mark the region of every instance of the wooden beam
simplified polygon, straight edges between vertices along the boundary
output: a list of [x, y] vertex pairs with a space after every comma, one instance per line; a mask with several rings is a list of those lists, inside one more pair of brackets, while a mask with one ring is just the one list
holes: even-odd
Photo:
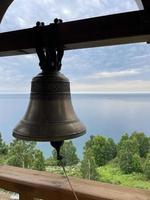
[[144, 8], [146, 10], [150, 10], [150, 0], [141, 0]]
[[[39, 171], [20, 168], [7, 166], [0, 166], [0, 187], [9, 191], [10, 191], [26, 195], [26, 198], [22, 197], [22, 199], [27, 199], [38, 198], [48, 200], [48, 199], [59, 200], [57, 199], [66, 200], [73, 200], [75, 199], [68, 183], [65, 177], [63, 176], [51, 174], [47, 172], [41, 172]], [[115, 185], [102, 183], [94, 181], [91, 181], [80, 179], [70, 177], [70, 180], [77, 195], [80, 200], [148, 200], [150, 196], [150, 191], [148, 190], [132, 189]]]
[[105, 16], [74, 21], [62, 23], [57, 25], [57, 29], [54, 23], [48, 26], [42, 27], [38, 30], [35, 28], [26, 29], [22, 30], [3, 33], [0, 33], [0, 56], [16, 55], [21, 54], [26, 54], [35, 53], [35, 49], [36, 45], [44, 47], [53, 45], [58, 46], [64, 45], [64, 50], [85, 48], [102, 46], [124, 44], [129, 43], [142, 42], [146, 42], [150, 40], [150, 16], [148, 15], [143, 11], [137, 11], [119, 14]]

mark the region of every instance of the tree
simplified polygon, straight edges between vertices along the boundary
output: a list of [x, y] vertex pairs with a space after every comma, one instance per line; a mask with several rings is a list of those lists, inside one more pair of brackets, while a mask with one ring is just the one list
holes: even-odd
[[136, 142], [137, 141], [132, 139], [129, 139], [122, 141], [121, 145], [119, 147], [118, 155], [119, 165], [122, 171], [125, 173], [140, 172], [142, 171], [141, 160], [140, 156], [139, 155], [139, 151], [138, 146]]
[[137, 144], [138, 144], [140, 157], [145, 157], [145, 159], [147, 154], [150, 150], [150, 138], [148, 137], [143, 133], [133, 132], [130, 138], [136, 140]]
[[34, 157], [32, 165], [32, 169], [35, 169], [40, 171], [44, 171], [45, 169], [45, 160], [42, 152], [38, 149], [35, 150], [33, 156], [34, 154]]
[[136, 172], [142, 172], [143, 171], [142, 166], [142, 164], [140, 156], [138, 154], [134, 154], [132, 157], [132, 161], [133, 171]]
[[115, 143], [112, 138], [108, 138], [107, 143], [108, 158], [108, 162], [109, 161], [115, 158], [117, 154], [117, 148]]
[[2, 137], [1, 132], [0, 135], [0, 155], [2, 156], [7, 155], [8, 151], [8, 147], [3, 140]]
[[[58, 161], [56, 160], [57, 159], [52, 156], [51, 156], [45, 160], [45, 166], [56, 166], [58, 163]], [[56, 153], [56, 152], [55, 151], [55, 153]], [[54, 154], [54, 153], [53, 152], [53, 154]]]
[[124, 143], [125, 142], [129, 139], [129, 137], [128, 133], [124, 133], [126, 134], [123, 134], [117, 146], [117, 151], [120, 151], [122, 147], [122, 146]]
[[150, 153], [148, 153], [146, 159], [144, 163], [144, 174], [148, 177], [146, 178], [150, 179]]
[[102, 136], [99, 135], [95, 136], [91, 136], [89, 140], [86, 143], [84, 149], [86, 153], [86, 149], [91, 149], [93, 156], [97, 165], [98, 166], [102, 166], [106, 164], [106, 163], [114, 158], [115, 158], [116, 154], [116, 146], [113, 140], [109, 138], [108, 139]]
[[137, 143], [136, 139], [131, 138], [124, 140], [123, 141], [121, 137], [121, 142], [119, 142], [118, 147], [118, 154], [122, 151], [126, 152], [127, 151], [132, 153], [133, 154], [139, 154], [139, 147]]
[[128, 174], [133, 172], [132, 161], [132, 153], [130, 152], [124, 151], [126, 152], [122, 151], [121, 150], [119, 157], [119, 164], [120, 168], [124, 173]]
[[33, 159], [33, 154], [35, 147], [36, 143], [32, 142], [26, 142], [22, 140], [18, 140], [16, 139], [11, 143], [10, 144], [8, 156], [8, 161], [7, 159], [8, 164], [20, 167], [27, 168], [31, 168]]
[[[78, 164], [79, 160], [79, 158], [77, 156], [76, 152], [76, 148], [70, 139], [69, 141], [65, 141], [62, 147], [61, 148], [60, 153], [63, 157], [63, 161], [64, 165], [69, 166]], [[57, 160], [57, 156], [55, 148], [52, 152], [53, 159], [56, 160]]]
[[36, 149], [36, 143], [34, 142], [26, 142], [22, 140], [19, 140], [15, 139], [10, 145], [8, 155], [7, 163], [10, 165], [26, 168], [32, 168], [40, 170], [44, 169], [43, 165], [44, 161], [44, 159], [43, 155], [41, 151]]
[[90, 148], [89, 148], [84, 152], [84, 156], [83, 159], [81, 163], [81, 173], [82, 177], [90, 180], [98, 180], [98, 174], [96, 168], [97, 168], [95, 160], [92, 152]]

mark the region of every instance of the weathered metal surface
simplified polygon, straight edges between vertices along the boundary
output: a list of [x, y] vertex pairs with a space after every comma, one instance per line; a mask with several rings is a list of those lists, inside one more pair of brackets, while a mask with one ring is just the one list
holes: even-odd
[[68, 79], [64, 75], [59, 72], [52, 72], [48, 73], [41, 73], [37, 76], [33, 78], [32, 82], [31, 91], [31, 97], [28, 109], [23, 119], [22, 119], [14, 130], [13, 133], [14, 136], [21, 139], [35, 141], [61, 141], [78, 137], [85, 133], [85, 129], [84, 125], [80, 122], [75, 113], [71, 101], [70, 88], [70, 84]]

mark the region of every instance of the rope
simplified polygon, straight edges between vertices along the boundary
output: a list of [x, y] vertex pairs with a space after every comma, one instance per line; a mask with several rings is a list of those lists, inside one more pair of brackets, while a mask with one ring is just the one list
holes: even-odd
[[62, 162], [60, 164], [62, 168], [66, 178], [68, 182], [72, 192], [76, 200], [79, 200], [77, 196], [75, 191], [74, 190], [69, 178], [66, 171], [64, 166]]

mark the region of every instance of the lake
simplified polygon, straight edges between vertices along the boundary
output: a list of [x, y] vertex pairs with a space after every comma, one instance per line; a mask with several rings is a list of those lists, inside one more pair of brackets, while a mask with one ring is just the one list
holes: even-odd
[[[85, 125], [87, 129], [87, 133], [83, 136], [79, 138], [73, 140], [73, 141], [77, 148], [78, 155], [81, 157], [84, 144], [89, 139], [90, 135], [94, 135], [99, 134], [104, 136], [113, 138], [117, 142], [118, 142], [122, 134], [126, 132], [130, 134], [134, 131], [139, 131], [143, 132], [150, 137], [150, 93], [140, 94], [133, 93], [125, 94], [117, 94], [72, 94], [72, 100], [74, 108], [76, 113], [80, 119]], [[29, 100], [29, 95], [23, 94], [0, 94], [0, 131], [5, 142], [9, 143], [13, 140], [12, 134], [12, 130], [23, 116], [27, 108]], [[49, 144], [50, 143], [38, 143], [38, 147], [44, 152], [45, 157], [48, 157], [50, 154], [52, 149]]]

